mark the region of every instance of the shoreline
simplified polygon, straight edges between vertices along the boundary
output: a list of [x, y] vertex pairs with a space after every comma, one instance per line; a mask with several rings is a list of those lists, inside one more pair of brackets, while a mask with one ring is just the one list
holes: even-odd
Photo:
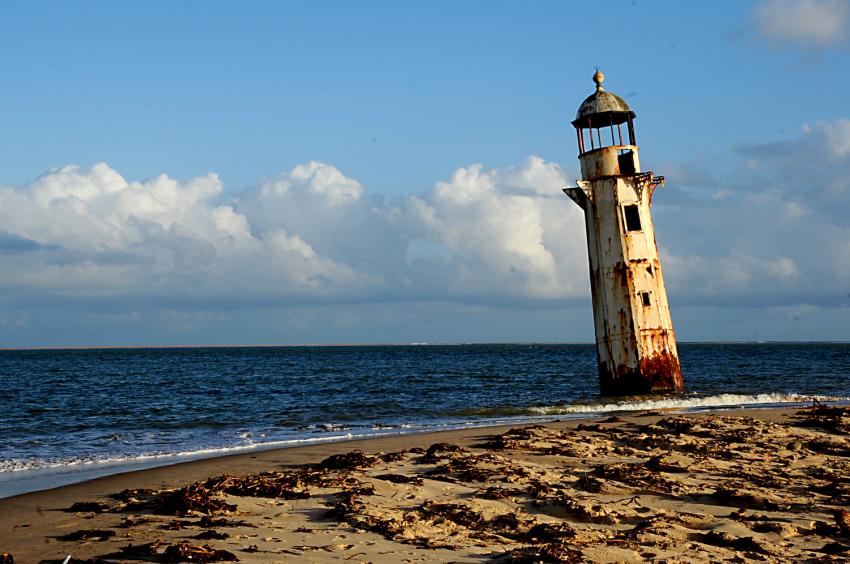
[[[162, 454], [142, 455], [124, 460], [90, 461], [0, 473], [0, 500], [35, 492], [68, 486], [114, 475], [172, 466], [185, 463], [238, 455], [323, 445], [425, 434], [481, 429], [505, 426], [575, 421], [608, 415], [633, 415], [641, 411], [652, 410], [683, 414], [733, 410], [794, 409], [810, 405], [813, 399], [839, 405], [850, 404], [847, 398], [800, 397], [801, 401], [770, 402], [746, 404], [732, 402], [727, 405], [716, 403], [721, 396], [712, 396], [705, 398], [691, 398], [692, 405], [681, 407], [667, 405], [667, 399], [592, 405], [599, 410], [534, 415], [528, 414], [486, 418], [482, 421], [475, 420], [441, 423], [436, 421], [430, 424], [438, 429], [430, 428], [406, 430], [402, 427], [383, 430], [372, 426], [373, 433], [362, 431], [354, 435], [300, 437], [250, 445], [201, 449], [197, 451]], [[730, 399], [737, 400], [744, 396], [729, 394]], [[707, 405], [699, 405], [703, 399]]]
[[[701, 425], [710, 423], [719, 429], [718, 434], [728, 433], [733, 442], [725, 446], [727, 454], [714, 454], [719, 457], [712, 472], [735, 472], [735, 480], [745, 480], [755, 465], [772, 475], [782, 455], [799, 465], [801, 450], [791, 450], [792, 444], [803, 439], [791, 439], [787, 448], [777, 446], [776, 460], [764, 451], [767, 441], [782, 445], [788, 440], [785, 435], [802, 433], [813, 438], [803, 445], [824, 445], [829, 439], [839, 448], [837, 440], [822, 433], [798, 428], [787, 423], [800, 408], [726, 409], [683, 414], [669, 411], [664, 413], [611, 414], [551, 422], [543, 425], [527, 424], [417, 433], [316, 445], [282, 448], [189, 461], [144, 470], [129, 471], [57, 488], [18, 495], [0, 500], [0, 530], [5, 540], [0, 542], [0, 551], [11, 551], [17, 562], [34, 562], [41, 559], [56, 559], [72, 553], [75, 558], [98, 556], [127, 544], [166, 538], [172, 544], [189, 533], [177, 531], [167, 533], [159, 525], [152, 525], [115, 529], [116, 515], [62, 511], [77, 502], [100, 501], [112, 505], [116, 504], [111, 496], [125, 489], [175, 489], [192, 483], [202, 483], [210, 477], [225, 475], [257, 475], [263, 472], [296, 472], [299, 467], [314, 465], [329, 457], [359, 449], [370, 456], [380, 452], [424, 451], [436, 444], [456, 445], [461, 451], [475, 454], [462, 454], [469, 459], [464, 463], [460, 454], [452, 454], [454, 445], [446, 453], [437, 455], [425, 475], [421, 471], [426, 465], [412, 455], [399, 456], [394, 462], [378, 465], [399, 474], [425, 476], [437, 470], [438, 474], [418, 488], [404, 483], [382, 482], [363, 467], [347, 470], [352, 480], [361, 481], [367, 476], [378, 497], [358, 497], [358, 509], [337, 523], [324, 517], [329, 503], [338, 498], [320, 488], [311, 490], [313, 497], [303, 501], [277, 501], [273, 499], [226, 496], [225, 499], [240, 508], [234, 515], [252, 522], [264, 532], [251, 529], [236, 534], [232, 531], [230, 541], [190, 541], [232, 551], [247, 546], [248, 552], [237, 552], [240, 561], [271, 561], [252, 552], [251, 545], [266, 547], [263, 551], [284, 550], [278, 552], [277, 561], [303, 559], [307, 561], [324, 561], [351, 555], [341, 548], [330, 548], [327, 554], [305, 549], [307, 546], [319, 546], [318, 541], [325, 542], [328, 535], [345, 536], [345, 546], [352, 545], [365, 552], [364, 561], [393, 561], [390, 557], [380, 558], [376, 550], [405, 550], [413, 560], [439, 560], [451, 555], [457, 561], [481, 561], [481, 543], [491, 552], [504, 545], [510, 547], [514, 541], [500, 533], [499, 538], [477, 539], [477, 534], [455, 523], [448, 534], [444, 526], [446, 517], [438, 519], [425, 513], [435, 506], [429, 504], [431, 499], [445, 498], [450, 504], [471, 504], [482, 515], [495, 508], [509, 505], [508, 501], [476, 501], [468, 496], [488, 485], [492, 472], [506, 472], [507, 468], [525, 468], [505, 485], [502, 477], [488, 487], [505, 489], [512, 482], [520, 485], [526, 481], [529, 472], [538, 476], [533, 483], [552, 483], [546, 488], [566, 488], [563, 477], [557, 478], [558, 468], [570, 468], [570, 479], [586, 475], [573, 469], [592, 462], [599, 468], [621, 468], [624, 464], [642, 468], [647, 462], [642, 453], [633, 450], [638, 447], [637, 439], [627, 438], [642, 429], [651, 428], [662, 419], [677, 425]], [[706, 487], [700, 483], [688, 483], [687, 474], [677, 474], [676, 466], [683, 457], [690, 460], [687, 464], [697, 473], [712, 473], [699, 466], [703, 463], [687, 454], [688, 448], [708, 448], [723, 444], [720, 438], [707, 440], [698, 433], [683, 443], [685, 451], [662, 455], [668, 459], [652, 479], [661, 481], [644, 483], [620, 476], [626, 484], [608, 481], [618, 476], [590, 473], [585, 481], [571, 482], [582, 493], [577, 498], [614, 495], [619, 498], [630, 495], [630, 488], [639, 488], [642, 507], [652, 508], [659, 514], [704, 514], [707, 521], [723, 522], [722, 534], [745, 538], [741, 536], [746, 531], [735, 529], [721, 517], [736, 508], [722, 504], [720, 511], [693, 492]], [[383, 515], [412, 511], [406, 504], [402, 508], [384, 506], [391, 499], [402, 499], [399, 495], [410, 496], [420, 508], [411, 513], [425, 529], [398, 532], [395, 540], [387, 538], [388, 533], [375, 532], [368, 523], [386, 523]], [[642, 515], [633, 507], [618, 507], [618, 518], [611, 517], [612, 523], [595, 523], [585, 532], [591, 538], [597, 529], [606, 535], [624, 535], [620, 529]], [[471, 477], [473, 489], [454, 474], [447, 475], [443, 482], [438, 465], [496, 464], [504, 467], [497, 470], [482, 467]], [[513, 428], [531, 429], [529, 437], [522, 439], [529, 443], [495, 450], [485, 445], [494, 443], [494, 437], [503, 436]], [[78, 530], [92, 530], [109, 526], [114, 531], [108, 540], [96, 541], [91, 539], [75, 542], [57, 538]], [[828, 470], [850, 467], [841, 451], [831, 458], [814, 452], [810, 457]], [[828, 525], [821, 526], [820, 533], [809, 531], [803, 534], [803, 521], [810, 520], [827, 523], [829, 516], [821, 511], [793, 521], [800, 535], [807, 540], [812, 535], [820, 535]], [[558, 509], [531, 516], [546, 524], [553, 518], [564, 519], [561, 501], [543, 499]], [[744, 422], [752, 427], [760, 440], [736, 444], [736, 433], [751, 431], [736, 430]], [[422, 538], [433, 538], [458, 545], [450, 549], [445, 546], [424, 550], [410, 546], [422, 542]], [[681, 498], [680, 507], [669, 498], [678, 490], [676, 488], [689, 488], [692, 492]], [[530, 515], [535, 504], [516, 504], [513, 511]], [[778, 501], [773, 505], [766, 502], [760, 506], [763, 512], [786, 506]], [[741, 487], [750, 491], [760, 487], [759, 482], [741, 482]], [[283, 521], [269, 518], [283, 511], [287, 516]], [[672, 485], [675, 478], [685, 477], [686, 479], [680, 487]], [[660, 487], [673, 488], [669, 495], [656, 491]], [[168, 518], [150, 517], [164, 526]], [[301, 533], [287, 524], [301, 523]], [[541, 450], [532, 438], [543, 446], [551, 444], [556, 446]], [[558, 455], [545, 454], [554, 448], [560, 449]], [[624, 439], [616, 439], [616, 433], [627, 433]], [[595, 493], [593, 483], [600, 482], [600, 490]], [[697, 421], [697, 424], [676, 423], [676, 421]], [[624, 446], [611, 449], [617, 440]], [[580, 526], [568, 518], [571, 528]], [[790, 516], [777, 516], [777, 523]], [[767, 543], [758, 550], [771, 550]], [[128, 519], [133, 520], [138, 512], [132, 512]], [[611, 554], [627, 557], [616, 550]], [[557, 441], [568, 439], [561, 447]], [[574, 450], [590, 448], [588, 452]], [[684, 528], [696, 525], [676, 525]], [[589, 539], [586, 548], [593, 544]], [[602, 553], [587, 552], [586, 555]]]

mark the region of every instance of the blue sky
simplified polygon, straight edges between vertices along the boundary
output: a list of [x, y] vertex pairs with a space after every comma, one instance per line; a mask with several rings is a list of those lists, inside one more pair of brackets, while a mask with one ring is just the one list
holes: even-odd
[[238, 4], [226, 2], [33, 2], [0, 4], [0, 299], [0, 345], [205, 343], [220, 342], [590, 341], [592, 329], [581, 218], [556, 189], [577, 177], [575, 137], [569, 122], [581, 100], [591, 92], [593, 67], [602, 67], [608, 88], [626, 98], [635, 110], [642, 165], [668, 177], [654, 210], [677, 333], [685, 340], [850, 339], [850, 231], [847, 175], [850, 171], [848, 2], [827, 0], [680, 3], [635, 1], [596, 4], [556, 2], [339, 2]]

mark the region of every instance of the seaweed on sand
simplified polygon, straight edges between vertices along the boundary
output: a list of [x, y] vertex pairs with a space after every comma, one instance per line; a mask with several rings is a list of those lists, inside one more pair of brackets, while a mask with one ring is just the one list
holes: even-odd
[[378, 463], [380, 458], [366, 455], [360, 450], [355, 450], [350, 452], [329, 456], [314, 467], [319, 469], [332, 470], [357, 470], [371, 467]]
[[236, 505], [227, 503], [222, 500], [211, 497], [211, 491], [202, 484], [197, 483], [173, 490], [168, 490], [157, 495], [153, 502], [157, 513], [172, 515], [186, 515], [196, 513], [211, 515], [236, 511]]
[[506, 562], [517, 564], [560, 563], [578, 563], [587, 561], [580, 550], [574, 548], [563, 542], [556, 542], [535, 546], [516, 548], [504, 554], [496, 555], [495, 559], [500, 562]]
[[229, 533], [224, 532], [220, 532], [210, 529], [197, 534], [192, 537], [193, 539], [200, 540], [224, 540], [230, 537]]
[[213, 491], [220, 491], [236, 496], [273, 498], [290, 500], [299, 499], [305, 499], [310, 497], [310, 493], [302, 489], [293, 489], [289, 487], [290, 480], [268, 473], [239, 477], [230, 475], [224, 475], [208, 479], [204, 485], [206, 489]]
[[425, 453], [421, 458], [420, 462], [428, 464], [432, 464], [437, 463], [444, 458], [450, 453], [470, 454], [468, 450], [457, 445], [442, 442], [444, 443], [435, 443], [431, 444]]
[[337, 502], [333, 504], [327, 514], [328, 517], [343, 521], [348, 517], [363, 510], [365, 506], [361, 499], [359, 498], [357, 493], [349, 490], [340, 492], [336, 494]]
[[176, 544], [168, 546], [161, 556], [161, 560], [168, 563], [185, 562], [199, 562], [238, 561], [237, 556], [227, 550], [213, 549], [207, 545], [199, 546], [193, 545], [187, 541], [183, 541]]
[[798, 426], [811, 427], [819, 427], [840, 434], [850, 434], [850, 407], [830, 406], [815, 401], [811, 406], [797, 412], [798, 421], [794, 424]]
[[96, 529], [81, 529], [56, 538], [59, 540], [66, 541], [93, 540], [104, 541], [112, 537], [117, 536], [115, 532], [110, 530]]
[[704, 544], [741, 551], [749, 551], [764, 554], [771, 554], [769, 547], [765, 544], [751, 537], [737, 537], [728, 533], [720, 531], [710, 531], [706, 533], [696, 533], [693, 538], [699, 542]]
[[255, 528], [257, 526], [246, 521], [236, 520], [231, 520], [221, 517], [202, 516], [199, 521], [191, 523], [192, 524], [203, 528], [224, 527], [242, 527]]
[[382, 474], [374, 476], [374, 478], [397, 484], [404, 484], [423, 485], [423, 480], [417, 476], [410, 476], [399, 474]]
[[526, 533], [525, 540], [534, 543], [548, 543], [568, 538], [572, 538], [576, 536], [576, 532], [571, 526], [564, 522], [558, 522], [556, 523], [541, 523], [534, 526]]
[[436, 503], [430, 500], [423, 503], [419, 508], [423, 515], [433, 518], [438, 517], [470, 529], [477, 530], [483, 529], [486, 525], [487, 521], [481, 514], [462, 504], [448, 503]]
[[110, 506], [106, 503], [94, 501], [88, 502], [76, 502], [63, 511], [70, 512], [80, 512], [103, 513], [110, 510]]

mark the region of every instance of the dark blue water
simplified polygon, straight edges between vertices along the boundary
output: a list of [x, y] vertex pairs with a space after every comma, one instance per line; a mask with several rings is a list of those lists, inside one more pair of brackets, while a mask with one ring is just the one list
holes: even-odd
[[499, 345], [134, 349], [0, 351], [0, 481], [10, 481], [34, 471], [51, 468], [58, 472], [89, 465], [145, 460], [168, 462], [180, 457], [384, 433], [403, 432], [522, 419], [551, 418], [628, 408], [693, 407], [776, 404], [806, 400], [800, 396], [847, 397], [850, 393], [850, 344], [682, 344], [679, 349], [688, 393], [672, 398], [627, 398], [617, 401], [598, 397], [595, 353], [592, 345]]

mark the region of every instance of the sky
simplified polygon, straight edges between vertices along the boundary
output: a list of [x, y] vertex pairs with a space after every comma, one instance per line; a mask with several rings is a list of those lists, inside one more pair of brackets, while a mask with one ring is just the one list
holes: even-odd
[[63, 2], [0, 2], [0, 347], [222, 344], [593, 341], [584, 217], [562, 191], [579, 177], [575, 134], [570, 123], [581, 101], [593, 91], [591, 77], [597, 65], [606, 75], [606, 88], [626, 99], [637, 114], [635, 125], [642, 166], [668, 179], [653, 199], [653, 216], [677, 339], [681, 341], [850, 340], [850, 3], [846, 0], [764, 0], [712, 3], [613, 0], [603, 5], [569, 2]]

